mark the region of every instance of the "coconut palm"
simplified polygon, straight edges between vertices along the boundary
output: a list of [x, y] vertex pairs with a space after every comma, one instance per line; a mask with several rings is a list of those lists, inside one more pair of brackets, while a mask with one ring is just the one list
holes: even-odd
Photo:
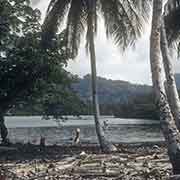
[[150, 41], [150, 57], [151, 67], [153, 86], [155, 94], [157, 105], [160, 112], [160, 122], [162, 130], [168, 146], [168, 152], [173, 169], [174, 174], [180, 174], [180, 134], [175, 124], [173, 116], [171, 113], [170, 107], [168, 103], [166, 94], [163, 81], [161, 78], [162, 77], [162, 73], [161, 54], [160, 43], [161, 31], [162, 9], [162, 0], [154, 0], [153, 3], [153, 8], [152, 27]]
[[161, 50], [162, 54], [163, 62], [166, 78], [166, 91], [168, 98], [169, 104], [176, 123], [178, 129], [180, 130], [180, 101], [179, 97], [175, 80], [173, 68], [171, 60], [170, 50], [169, 49], [168, 44], [165, 27], [164, 24], [164, 16], [162, 20], [161, 33]]
[[93, 113], [94, 117], [97, 136], [100, 144], [101, 150], [106, 151], [110, 151], [115, 150], [115, 147], [106, 140], [104, 133], [99, 120], [100, 113], [97, 93], [96, 72], [96, 62], [95, 45], [94, 41], [97, 30], [98, 20], [99, 16], [103, 18], [106, 30], [107, 37], [111, 36], [114, 39], [115, 43], [119, 45], [124, 51], [126, 47], [134, 44], [136, 39], [139, 37], [142, 31], [143, 27], [144, 20], [146, 20], [149, 9], [149, 2], [142, 0], [51, 0], [47, 11], [47, 15], [44, 22], [43, 27], [43, 32], [42, 41], [44, 45], [48, 45], [51, 39], [53, 39], [55, 33], [58, 29], [59, 26], [63, 26], [65, 23], [66, 44], [66, 48], [70, 54], [74, 57], [77, 55], [79, 47], [81, 40], [84, 36], [82, 35], [85, 34], [86, 36], [86, 46], [90, 54], [91, 68], [92, 93]]
[[[164, 13], [162, 18], [161, 35], [161, 49], [166, 78], [167, 79], [166, 86], [166, 91], [168, 96], [168, 100], [178, 129], [180, 130], [180, 101], [176, 85], [173, 69], [171, 59], [171, 54], [169, 48], [170, 45], [171, 47], [173, 42], [177, 41], [178, 38], [180, 34], [178, 25], [179, 26], [178, 19], [180, 12], [179, 14], [180, 6], [179, 1], [175, 2], [177, 1], [168, 0], [164, 8]], [[166, 31], [167, 29], [168, 33], [167, 35]]]

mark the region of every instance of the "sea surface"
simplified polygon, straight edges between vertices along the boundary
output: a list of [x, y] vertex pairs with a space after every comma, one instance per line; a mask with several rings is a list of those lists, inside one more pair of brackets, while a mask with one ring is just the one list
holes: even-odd
[[[88, 143], [88, 142], [95, 143], [97, 142], [96, 134], [94, 126], [94, 121], [92, 116], [82, 116], [78, 117], [68, 116], [67, 120], [57, 120], [50, 118], [49, 120], [45, 120], [42, 116], [9, 116], [4, 118], [7, 126], [9, 130], [9, 139], [13, 142], [20, 142], [25, 143], [30, 142], [36, 144], [38, 144], [41, 136], [46, 137], [46, 144], [63, 144], [72, 143], [72, 139], [74, 136], [76, 128], [80, 128], [80, 141]], [[160, 126], [158, 120], [136, 119], [126, 119], [116, 118], [109, 116], [101, 116], [101, 122], [105, 132], [107, 139], [115, 143], [126, 142], [124, 143], [146, 142], [164, 141], [161, 131], [160, 133]], [[105, 120], [106, 122], [104, 126]]]

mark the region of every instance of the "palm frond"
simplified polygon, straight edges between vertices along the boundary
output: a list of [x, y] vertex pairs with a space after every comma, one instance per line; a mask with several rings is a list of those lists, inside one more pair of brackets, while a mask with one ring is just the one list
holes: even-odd
[[107, 37], [111, 36], [115, 41], [123, 50], [130, 45], [134, 44], [135, 40], [141, 35], [143, 28], [143, 23], [147, 20], [150, 9], [150, 2], [153, 0], [51, 0], [47, 11], [47, 15], [44, 22], [42, 30], [43, 30], [43, 38], [44, 42], [49, 42], [53, 37], [55, 33], [60, 22], [62, 23], [65, 18], [66, 13], [68, 14], [66, 28], [66, 34], [67, 48], [74, 57], [77, 54], [81, 38], [84, 31], [85, 27], [87, 27], [87, 32], [86, 36], [87, 42], [87, 48], [89, 43], [89, 33], [91, 28], [96, 35], [97, 29], [98, 12], [100, 12], [104, 19], [106, 30]]
[[112, 36], [115, 41], [115, 43], [119, 45], [122, 50], [123, 50], [130, 45], [134, 44], [135, 40], [139, 38], [141, 34], [143, 29], [143, 25], [148, 16], [148, 12], [150, 11], [150, 5], [149, 1], [144, 2], [140, 0], [139, 0], [139, 4], [135, 4], [137, 0], [100, 0], [101, 4], [101, 13], [103, 16], [105, 23], [107, 37]]
[[58, 30], [58, 27], [63, 21], [67, 12], [68, 7], [70, 2], [70, 0], [52, 0], [48, 8], [47, 14], [42, 27], [42, 44], [44, 47], [49, 46], [51, 41], [53, 38], [55, 34]]
[[118, 36], [119, 42], [119, 44], [123, 44], [123, 46], [127, 46], [127, 41], [126, 43], [127, 36], [126, 31], [127, 33], [127, 29], [126, 25], [123, 20], [124, 19], [124, 15], [120, 12], [118, 6], [116, 5], [120, 3], [118, 2], [120, 1], [116, 0], [113, 3], [111, 0], [109, 1], [104, 0], [100, 0], [101, 4], [101, 13], [104, 19], [104, 21], [106, 29], [106, 34], [108, 38], [111, 34], [115, 40], [115, 41], [117, 40], [115, 36], [115, 31], [120, 32]]
[[58, 0], [51, 0], [48, 6], [46, 13], [47, 15], [50, 11], [50, 10]]
[[180, 5], [179, 7], [171, 10], [168, 14], [164, 16], [165, 24], [166, 31], [169, 44], [170, 45], [172, 45], [175, 41], [175, 44], [178, 40], [179, 42], [180, 34], [180, 20], [179, 22], [180, 16]]
[[84, 1], [80, 0], [75, 0], [77, 1], [72, 0], [67, 19], [66, 34], [66, 49], [68, 50], [72, 57], [74, 57], [77, 55], [81, 39], [82, 35], [83, 37], [84, 29], [85, 29], [84, 26], [86, 22], [85, 20], [87, 15], [86, 12], [86, 7], [84, 3]]
[[137, 11], [140, 17], [141, 15], [145, 21], [148, 21], [150, 17], [150, 11], [152, 3], [152, 0], [129, 0], [131, 4], [132, 2], [133, 6]]

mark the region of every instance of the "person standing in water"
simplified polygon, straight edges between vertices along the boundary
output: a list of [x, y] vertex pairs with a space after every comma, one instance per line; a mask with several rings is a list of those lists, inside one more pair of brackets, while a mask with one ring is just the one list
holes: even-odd
[[105, 131], [108, 127], [108, 122], [109, 121], [105, 120], [103, 122], [103, 128]]
[[80, 129], [78, 127], [75, 132], [75, 136], [73, 141], [75, 144], [79, 144], [80, 140]]

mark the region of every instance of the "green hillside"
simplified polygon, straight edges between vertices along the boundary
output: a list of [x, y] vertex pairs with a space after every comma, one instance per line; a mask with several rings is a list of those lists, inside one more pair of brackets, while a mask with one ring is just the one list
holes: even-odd
[[[114, 80], [98, 77], [97, 81], [98, 85], [98, 92], [101, 115], [113, 115], [117, 117], [128, 118], [140, 118], [155, 119], [159, 119], [159, 116], [155, 106], [154, 97], [152, 91], [152, 87], [148, 85], [133, 84], [127, 81], [118, 80]], [[82, 106], [76, 107], [78, 114], [92, 114], [91, 99], [91, 80], [90, 75], [87, 75], [82, 78], [77, 78], [77, 80], [72, 84], [72, 88], [84, 103], [83, 110]], [[11, 112], [16, 115], [39, 115], [43, 112], [42, 108], [42, 104], [38, 103], [37, 102], [32, 102], [24, 103], [23, 107], [18, 107]], [[51, 107], [51, 108], [49, 113], [59, 111], [58, 108], [62, 105]], [[180, 87], [180, 73], [175, 75], [177, 83], [177, 86]], [[67, 114], [66, 109], [61, 109], [61, 113]]]

